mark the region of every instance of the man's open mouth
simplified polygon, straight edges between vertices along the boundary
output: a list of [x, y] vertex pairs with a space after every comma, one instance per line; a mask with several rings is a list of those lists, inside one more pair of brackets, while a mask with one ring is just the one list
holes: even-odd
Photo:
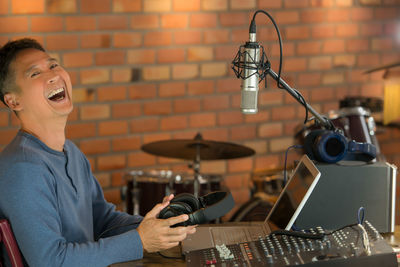
[[62, 88], [54, 89], [56, 90], [51, 91], [47, 98], [52, 101], [59, 101], [64, 99], [65, 97], [65, 90], [62, 86]]

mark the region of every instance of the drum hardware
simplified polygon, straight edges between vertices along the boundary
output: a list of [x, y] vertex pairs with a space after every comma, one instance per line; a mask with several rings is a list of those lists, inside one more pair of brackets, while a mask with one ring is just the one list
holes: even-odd
[[182, 139], [158, 141], [143, 145], [141, 149], [146, 152], [158, 156], [191, 160], [194, 162], [190, 166], [194, 172], [194, 193], [195, 197], [199, 197], [200, 173], [200, 166], [201, 160], [210, 160], [231, 159], [250, 156], [256, 152], [252, 149], [244, 146], [226, 142], [204, 140], [201, 134], [197, 133], [194, 139]]

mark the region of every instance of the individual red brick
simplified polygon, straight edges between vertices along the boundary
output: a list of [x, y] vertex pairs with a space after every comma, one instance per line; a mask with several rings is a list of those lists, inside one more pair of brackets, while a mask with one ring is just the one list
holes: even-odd
[[326, 22], [326, 17], [327, 11], [324, 9], [303, 9], [305, 10], [301, 10], [300, 17], [302, 23], [323, 23], [325, 20]]
[[36, 17], [31, 17], [31, 28], [32, 32], [54, 32], [58, 31], [58, 32], [62, 31], [63, 27], [63, 19], [59, 17], [51, 17], [40, 16]]
[[283, 7], [282, 6], [282, 0], [271, 1], [269, 0], [259, 0], [258, 3], [258, 7], [262, 9], [267, 9], [267, 10], [271, 9], [275, 9]]
[[213, 49], [212, 47], [208, 47], [201, 46], [197, 47], [189, 47], [187, 50], [187, 60], [190, 61], [209, 61], [213, 60], [213, 56], [214, 54]]
[[84, 67], [91, 66], [93, 63], [93, 54], [90, 52], [72, 52], [70, 53], [64, 53], [63, 56], [63, 66], [68, 68], [71, 67], [71, 68], [76, 67]]
[[156, 15], [133, 15], [131, 21], [131, 28], [136, 29], [154, 29], [158, 28], [160, 23], [159, 21], [159, 17]]
[[[233, 42], [238, 43], [243, 43], [243, 40], [245, 40], [249, 38], [249, 34], [248, 29], [237, 29], [239, 30], [234, 29], [231, 33], [231, 38]], [[263, 40], [265, 39], [261, 39], [263, 38], [258, 37], [259, 40]], [[258, 31], [262, 31], [263, 30], [262, 28]]]
[[377, 39], [373, 39], [372, 42], [371, 47], [373, 51], [389, 51], [393, 49], [393, 42], [392, 38], [375, 38]]
[[[223, 45], [221, 46], [216, 46], [215, 49], [215, 59], [218, 60], [225, 60], [232, 61], [234, 57], [238, 51], [239, 46], [235, 45]], [[289, 55], [287, 52], [287, 46], [285, 46], [285, 55]]]
[[50, 35], [46, 37], [46, 42], [48, 51], [49, 50], [67, 50], [74, 49], [78, 48], [78, 37], [77, 35], [69, 34], [59, 34], [55, 35]]
[[195, 13], [190, 16], [190, 27], [195, 28], [213, 28], [217, 26], [217, 16], [214, 14], [201, 13], [197, 14]]
[[253, 168], [253, 159], [251, 158], [244, 158], [240, 159], [233, 159], [229, 161], [228, 162], [228, 172], [230, 173], [251, 171]]
[[289, 26], [287, 27], [286, 28], [286, 39], [289, 40], [295, 40], [308, 39], [310, 36], [310, 28], [307, 26]]
[[201, 77], [209, 78], [212, 77], [221, 77], [226, 76], [227, 70], [227, 64], [224, 62], [219, 62], [215, 63], [204, 63], [200, 65], [200, 71]]
[[156, 59], [156, 53], [154, 49], [131, 49], [133, 50], [128, 50], [127, 57], [127, 63], [132, 64], [147, 64], [154, 63]]
[[123, 30], [128, 29], [128, 17], [119, 15], [109, 15], [107, 16], [100, 16], [98, 19], [98, 29], [101, 30]]
[[275, 19], [279, 25], [290, 24], [299, 23], [300, 21], [300, 15], [299, 11], [294, 10], [292, 11], [284, 11], [276, 12], [275, 15]]
[[256, 0], [231, 0], [230, 5], [232, 9], [240, 10], [251, 9], [255, 9], [256, 7]]
[[315, 86], [319, 85], [321, 81], [321, 74], [319, 73], [301, 73], [303, 74], [299, 74], [297, 81], [298, 86], [302, 87]]
[[112, 78], [112, 82], [116, 83], [131, 82], [134, 76], [131, 68], [115, 68], [113, 69], [112, 70], [111, 76]]
[[197, 77], [198, 77], [199, 73], [198, 66], [197, 64], [181, 64], [177, 65], [174, 65], [172, 71], [172, 77], [174, 80], [187, 79], [191, 79]]
[[127, 134], [128, 130], [128, 123], [125, 121], [119, 121], [113, 120], [115, 121], [104, 121], [99, 123], [99, 127], [98, 131], [100, 136], [107, 136], [118, 135]]
[[[383, 7], [381, 8], [377, 8], [373, 11], [375, 11], [375, 18], [380, 20], [381, 19], [385, 20], [388, 19], [394, 19], [398, 18], [398, 9], [389, 7]], [[397, 6], [398, 8], [398, 5]]]
[[365, 23], [361, 25], [360, 34], [362, 36], [376, 36], [383, 35], [381, 34], [385, 31], [383, 29], [384, 25], [372, 23]]
[[0, 33], [18, 33], [27, 32], [28, 30], [28, 18], [26, 17], [0, 17]]
[[185, 116], [169, 116], [171, 117], [166, 117], [161, 119], [160, 128], [162, 131], [179, 130], [186, 129], [187, 127], [187, 117]]
[[275, 122], [271, 123], [266, 123], [259, 126], [258, 132], [258, 136], [261, 137], [276, 137], [281, 136], [283, 131], [283, 127], [282, 123], [278, 122]]
[[199, 81], [193, 81], [188, 83], [188, 94], [190, 95], [194, 95], [213, 94], [215, 91], [215, 85], [214, 81], [210, 80], [201, 80]]
[[280, 107], [276, 107], [272, 108], [272, 110], [271, 119], [275, 121], [288, 120], [296, 118], [296, 108], [293, 106], [284, 106]]
[[112, 139], [112, 150], [115, 151], [129, 151], [136, 150], [140, 149], [141, 143], [141, 138], [138, 136], [128, 136], [126, 137], [116, 137]]
[[343, 73], [324, 73], [322, 79], [322, 84], [339, 84], [344, 82], [345, 78]]
[[153, 132], [159, 130], [159, 119], [156, 117], [147, 117], [149, 118], [145, 118], [133, 119], [131, 123], [131, 132], [134, 133]]
[[184, 30], [182, 31], [175, 31], [174, 34], [174, 38], [173, 38], [176, 44], [182, 45], [195, 44], [200, 44], [202, 40], [202, 34], [200, 31], [190, 30]]
[[285, 59], [284, 63], [283, 68], [285, 71], [304, 71], [307, 67], [307, 63], [305, 58], [288, 58], [290, 59]]
[[311, 59], [310, 60], [309, 65], [309, 69], [313, 70], [317, 70], [319, 71], [323, 69], [326, 70], [326, 69], [330, 69], [332, 65], [332, 60], [331, 56], [322, 56], [318, 57], [314, 57]]
[[80, 115], [82, 120], [104, 119], [110, 117], [110, 108], [108, 105], [100, 104], [96, 104], [98, 105], [81, 106], [80, 109]]
[[186, 99], [178, 99], [174, 100], [173, 105], [173, 111], [176, 113], [184, 113], [197, 112], [201, 110], [201, 100], [199, 99], [190, 99], [184, 98]]
[[256, 113], [258, 114], [254, 114], [247, 116], [245, 116], [245, 123], [252, 123], [265, 122], [271, 120], [271, 116], [269, 111], [265, 111], [261, 110], [260, 112], [260, 110]]
[[356, 52], [367, 51], [369, 48], [369, 40], [361, 39], [350, 39], [352, 40], [347, 40], [345, 45], [346, 49], [346, 52]]
[[332, 88], [318, 88], [316, 89], [311, 91], [311, 99], [309, 100], [313, 101], [318, 102], [330, 100], [334, 99], [334, 91], [336, 91]]
[[146, 115], [163, 115], [170, 114], [172, 110], [171, 103], [172, 105], [171, 101], [150, 101], [152, 102], [147, 102], [143, 104], [143, 108], [145, 116]]
[[0, 1], [0, 14], [7, 14], [9, 9], [9, 1]]
[[284, 7], [289, 8], [305, 8], [309, 6], [308, 0], [285, 0], [284, 3]]
[[105, 188], [110, 186], [111, 184], [111, 182], [110, 175], [105, 173], [98, 174], [100, 173], [95, 173], [94, 175], [96, 179], [99, 183], [102, 188]]
[[47, 12], [50, 13], [75, 13], [77, 10], [76, 1], [66, 0], [53, 0], [51, 1], [45, 1], [47, 6]]
[[305, 42], [298, 43], [297, 48], [297, 54], [300, 55], [313, 55], [320, 54], [321, 50], [321, 42], [309, 41]]
[[182, 29], [187, 27], [188, 23], [188, 15], [186, 14], [163, 14], [161, 17], [161, 26], [162, 28], [171, 29], [178, 29], [178, 28]]
[[221, 0], [217, 1], [209, 0], [202, 0], [201, 3], [201, 9], [205, 11], [220, 11], [227, 10], [228, 8], [228, 0]]
[[228, 79], [218, 79], [217, 82], [216, 89], [217, 87], [217, 92], [221, 93], [221, 92], [225, 93], [226, 92], [238, 92], [239, 89], [240, 91], [240, 81], [237, 79], [230, 78]]
[[96, 65], [121, 65], [125, 63], [125, 52], [120, 50], [115, 50], [117, 51], [111, 51], [97, 52], [95, 55], [95, 61]]
[[152, 98], [156, 97], [157, 92], [156, 87], [154, 84], [136, 84], [138, 85], [133, 85], [129, 87], [129, 97], [132, 99], [141, 99]]
[[230, 132], [231, 140], [247, 140], [252, 139], [256, 137], [256, 127], [252, 125], [244, 125], [242, 126], [238, 126], [232, 127], [230, 128]]
[[367, 21], [372, 19], [373, 17], [373, 10], [370, 8], [361, 7], [359, 8], [353, 7], [350, 11], [351, 20], [354, 21]]
[[329, 53], [327, 54], [336, 53], [340, 53], [345, 51], [345, 41], [341, 39], [332, 40], [327, 40], [323, 42], [322, 51], [324, 53]]
[[18, 131], [18, 129], [14, 128], [16, 129], [10, 129], [0, 130], [0, 145], [6, 145], [11, 142], [12, 139], [14, 138]]
[[95, 139], [93, 140], [85, 140], [81, 141], [79, 146], [83, 153], [86, 154], [97, 154], [106, 153], [110, 151], [110, 141], [106, 139]]
[[202, 102], [203, 110], [207, 111], [210, 110], [224, 110], [228, 108], [229, 106], [230, 100], [228, 95], [215, 96], [213, 95], [209, 97], [207, 96], [206, 96], [202, 98]]
[[69, 31], [92, 31], [96, 29], [96, 18], [91, 16], [75, 16], [71, 17], [71, 16], [66, 18], [65, 23], [66, 21], [66, 30]]
[[215, 128], [210, 128], [202, 130], [202, 134], [204, 139], [219, 141], [224, 141], [228, 140], [229, 136], [228, 129], [226, 128], [217, 128], [213, 127]]
[[166, 32], [157, 31], [153, 32], [149, 32], [145, 33], [144, 38], [144, 45], [147, 46], [166, 46], [170, 45], [172, 41], [172, 37], [171, 32]]
[[95, 5], [91, 0], [81, 0], [80, 3], [80, 9], [81, 13], [109, 13], [111, 10], [111, 0], [97, 0]]
[[80, 89], [78, 88], [74, 88], [73, 93], [73, 101], [74, 103], [93, 102], [95, 98], [94, 90], [89, 88], [90, 89], [84, 88]]
[[136, 153], [130, 153], [128, 156], [128, 167], [138, 167], [155, 165], [156, 161], [156, 158], [153, 156], [149, 154], [142, 152], [138, 152]]
[[194, 114], [190, 115], [189, 122], [190, 127], [211, 127], [216, 125], [216, 115], [213, 113], [197, 113], [199, 114]]
[[358, 56], [357, 61], [357, 66], [363, 66], [365, 67], [376, 66], [380, 63], [379, 56], [378, 54], [368, 53], [366, 54], [362, 54]]
[[101, 156], [97, 158], [97, 169], [102, 171], [107, 170], [113, 170], [125, 168], [127, 164], [125, 155], [120, 155], [116, 154], [118, 155]]
[[95, 84], [108, 82], [110, 79], [110, 75], [108, 70], [106, 69], [88, 69], [86, 70], [82, 70], [80, 73], [81, 83], [84, 84]]
[[222, 26], [226, 27], [235, 26], [246, 25], [249, 23], [249, 19], [245, 13], [241, 12], [227, 12], [223, 13], [220, 13], [219, 16], [219, 21]]
[[29, 1], [19, 0], [13, 0], [12, 3], [12, 13], [15, 14], [33, 14], [44, 13], [45, 1], [43, 0], [33, 0]]
[[171, 11], [171, 0], [145, 0], [144, 2], [144, 6], [143, 11], [146, 12], [166, 12]]
[[126, 99], [127, 92], [127, 88], [124, 86], [108, 86], [106, 87], [101, 87], [97, 88], [97, 97], [98, 101], [102, 102], [105, 101], [111, 101], [122, 100]]
[[0, 127], [8, 126], [9, 122], [9, 113], [11, 112], [5, 111], [0, 111]]
[[173, 3], [173, 10], [176, 11], [199, 11], [200, 9], [200, 1], [202, 0], [173, 0], [172, 5]]
[[107, 48], [111, 47], [111, 38], [110, 34], [85, 34], [80, 37], [81, 41], [81, 47], [84, 48]]
[[112, 117], [115, 118], [123, 118], [136, 116], [141, 115], [141, 104], [139, 103], [120, 103], [116, 104], [113, 104], [112, 107]]
[[224, 111], [226, 112], [222, 112], [218, 113], [218, 125], [231, 125], [243, 123], [243, 114], [239, 111]]
[[359, 35], [359, 28], [358, 24], [352, 24], [348, 23], [344, 25], [337, 25], [336, 28], [336, 36], [341, 37], [354, 37]]
[[313, 25], [311, 30], [312, 32], [312, 37], [315, 38], [320, 38], [324, 39], [327, 38], [331, 38], [335, 36], [335, 26], [333, 25]]
[[96, 127], [95, 123], [74, 123], [72, 124], [67, 124], [66, 129], [66, 134], [67, 138], [71, 139], [80, 138], [92, 137], [96, 136]]
[[162, 49], [158, 50], [158, 62], [163, 63], [168, 63], [183, 62], [185, 59], [185, 53], [184, 49], [180, 48], [171, 48], [169, 49]]
[[145, 81], [152, 81], [169, 80], [170, 78], [170, 68], [167, 64], [167, 66], [161, 65], [156, 65], [158, 66], [154, 66], [144, 67], [142, 69], [142, 79]]
[[159, 92], [159, 96], [162, 97], [174, 97], [181, 96], [185, 95], [185, 84], [182, 82], [170, 82], [168, 83], [164, 83], [160, 84]]
[[279, 166], [281, 166], [281, 162], [282, 162], [278, 155], [270, 155], [266, 156], [260, 156], [255, 159], [255, 167], [253, 171], [259, 171], [277, 168]]
[[229, 41], [229, 34], [228, 30], [209, 30], [204, 33], [204, 43], [207, 44], [217, 44], [228, 43]]
[[142, 5], [141, 1], [122, 0], [113, 0], [112, 3], [112, 8], [113, 12], [119, 13], [130, 12], [137, 12], [141, 11]]
[[330, 9], [329, 11], [328, 9], [326, 16], [327, 14], [325, 21], [328, 22], [348, 22], [350, 18], [350, 13], [348, 9], [340, 9], [334, 10], [336, 9]]

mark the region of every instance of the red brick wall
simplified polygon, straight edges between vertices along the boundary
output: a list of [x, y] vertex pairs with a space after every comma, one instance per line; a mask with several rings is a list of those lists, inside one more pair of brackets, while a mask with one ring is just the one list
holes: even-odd
[[[294, 128], [304, 120], [304, 109], [286, 93], [277, 89], [275, 83], [270, 80], [267, 89], [261, 89], [258, 115], [244, 115], [240, 114], [240, 81], [235, 78], [230, 65], [239, 45], [248, 40], [249, 20], [256, 9], [264, 9], [274, 17], [282, 34], [284, 45], [283, 77], [292, 86], [298, 89], [315, 109], [322, 113], [338, 108], [338, 100], [346, 96], [365, 96], [382, 97], [384, 83], [381, 72], [368, 75], [362, 73], [367, 69], [400, 60], [400, 2], [396, 0], [85, 0], [0, 0], [0, 45], [8, 40], [26, 36], [37, 38], [70, 72], [74, 86], [75, 107], [67, 127], [67, 136], [75, 142], [89, 158], [96, 176], [102, 184], [107, 199], [121, 205], [120, 187], [124, 185], [123, 174], [130, 169], [167, 169], [175, 171], [188, 171], [188, 162], [152, 156], [141, 151], [139, 146], [158, 140], [193, 137], [199, 131], [205, 139], [233, 142], [255, 148], [256, 156], [234, 160], [202, 161], [201, 172], [224, 174], [226, 185], [231, 189], [238, 204], [244, 203], [249, 197], [249, 180], [252, 171], [282, 166], [285, 149], [293, 143]], [[267, 17], [260, 14], [257, 18], [259, 41], [263, 44], [276, 72], [279, 53], [275, 30]], [[400, 166], [400, 130], [384, 128], [384, 132], [378, 136], [388, 161]], [[11, 140], [18, 128], [17, 119], [2, 105], [0, 111], [0, 150]], [[293, 151], [290, 158], [298, 157]]]

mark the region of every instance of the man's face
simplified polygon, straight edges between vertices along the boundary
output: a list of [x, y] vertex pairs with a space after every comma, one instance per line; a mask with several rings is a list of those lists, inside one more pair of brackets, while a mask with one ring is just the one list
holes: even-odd
[[70, 78], [68, 74], [59, 64], [55, 59], [50, 57], [47, 53], [36, 49], [27, 49], [18, 53], [15, 60], [10, 66], [10, 70], [15, 72], [15, 82], [20, 91], [16, 94], [16, 98], [19, 102], [19, 107], [15, 108], [22, 116], [25, 115], [30, 119], [45, 120], [60, 117], [65, 117], [73, 110], [72, 97], [72, 87]]

